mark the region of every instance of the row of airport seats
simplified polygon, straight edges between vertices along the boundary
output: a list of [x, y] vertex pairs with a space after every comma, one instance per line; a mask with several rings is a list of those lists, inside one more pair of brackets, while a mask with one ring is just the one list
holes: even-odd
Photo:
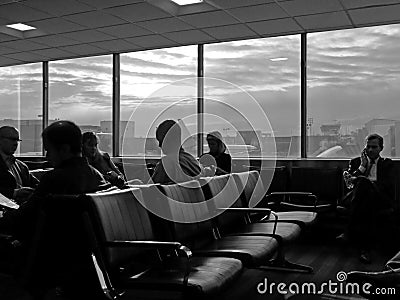
[[[44, 199], [31, 253], [28, 276], [25, 281], [34, 287], [37, 281], [55, 284], [71, 281], [73, 299], [84, 299], [90, 296], [92, 300], [96, 289], [99, 298], [117, 299], [121, 290], [127, 291], [124, 297], [131, 299], [129, 295], [145, 291], [163, 299], [174, 298], [193, 299], [215, 299], [238, 279], [244, 268], [259, 268], [270, 267], [312, 272], [312, 268], [287, 262], [284, 256], [284, 248], [299, 237], [302, 229], [313, 222], [316, 216], [316, 212], [281, 212], [276, 214], [265, 208], [249, 209], [247, 205], [252, 196], [258, 193], [262, 196], [265, 191], [256, 171], [211, 177], [174, 185], [143, 185], [124, 190], [117, 190], [77, 196], [55, 196]], [[249, 222], [248, 213], [264, 213], [265, 217], [254, 224]]]

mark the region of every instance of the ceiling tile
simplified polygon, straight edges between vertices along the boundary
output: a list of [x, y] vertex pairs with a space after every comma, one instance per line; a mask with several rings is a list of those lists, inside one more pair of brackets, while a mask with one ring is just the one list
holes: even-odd
[[126, 21], [119, 18], [103, 12], [99, 11], [92, 11], [94, 12], [89, 12], [77, 14], [66, 16], [64, 18], [72, 22], [85, 26], [92, 28], [98, 27], [102, 27], [116, 25], [126, 23]]
[[8, 19], [13, 22], [25, 22], [37, 20], [51, 17], [52, 16], [46, 13], [23, 5], [19, 3], [13, 3], [11, 4], [6, 4], [1, 6], [0, 13], [0, 17], [3, 18]]
[[44, 49], [31, 51], [31, 53], [39, 55], [52, 59], [58, 59], [68, 57], [69, 57], [73, 54], [70, 52], [69, 52], [56, 48], [52, 48], [50, 49]]
[[40, 49], [47, 48], [46, 46], [38, 43], [32, 42], [28, 40], [15, 40], [17, 41], [13, 41], [5, 42], [1, 43], [2, 46], [10, 48], [13, 48], [19, 51], [19, 52], [23, 51], [27, 51]]
[[343, 8], [338, 0], [292, 0], [290, 1], [284, 1], [279, 3], [290, 15], [294, 16], [314, 14], [343, 10]]
[[148, 20], [161, 18], [170, 17], [171, 15], [162, 10], [151, 5], [147, 3], [138, 3], [136, 4], [128, 5], [111, 8], [105, 10], [106, 12], [116, 16], [122, 18], [131, 22], [135, 22]]
[[143, 2], [143, 0], [79, 0], [80, 2], [85, 3], [89, 5], [100, 9], [110, 7], [123, 5], [135, 3]]
[[122, 40], [115, 40], [92, 43], [90, 44], [109, 51], [115, 52], [119, 52], [134, 51], [142, 48], [140, 47], [132, 44], [125, 41], [121, 39]]
[[17, 51], [14, 49], [2, 46], [0, 46], [0, 55], [2, 54], [13, 53]]
[[193, 29], [193, 27], [180, 20], [176, 18], [165, 18], [163, 19], [148, 21], [138, 23], [136, 24], [140, 26], [150, 30], [156, 33], [162, 33], [183, 30]]
[[86, 44], [82, 44], [78, 45], [75, 45], [63, 47], [63, 50], [79, 55], [93, 55], [104, 54], [106, 51], [92, 45]]
[[360, 8], [365, 7], [378, 5], [393, 4], [399, 3], [399, 0], [342, 0], [342, 2], [347, 9]]
[[257, 34], [246, 26], [242, 24], [235, 24], [237, 25], [232, 25], [216, 27], [201, 29], [205, 32], [210, 35], [219, 40], [231, 39], [236, 38], [242, 38], [253, 37], [257, 36]]
[[0, 18], [0, 26], [5, 25], [9, 25], [7, 24], [13, 23], [8, 19], [4, 18]]
[[0, 42], [8, 41], [18, 39], [17, 37], [2, 33], [0, 33]]
[[114, 37], [99, 31], [93, 30], [82, 30], [84, 31], [79, 31], [68, 33], [63, 34], [63, 38], [64, 37], [82, 42], [87, 43], [115, 39]]
[[174, 42], [162, 36], [156, 35], [150, 35], [146, 36], [143, 36], [131, 38], [127, 38], [126, 40], [131, 43], [140, 46], [144, 48], [165, 47], [174, 46], [179, 46]]
[[41, 30], [50, 34], [54, 34], [73, 31], [86, 29], [84, 26], [70, 22], [61, 18], [51, 18], [53, 19], [48, 19], [39, 21], [29, 22], [28, 26], [29, 25], [33, 26]]
[[287, 13], [280, 7], [275, 3], [270, 3], [272, 4], [259, 5], [247, 7], [236, 8], [228, 10], [229, 14], [230, 13], [244, 22], [261, 21], [263, 20], [276, 19], [288, 17]]
[[214, 5], [223, 9], [226, 9], [238, 7], [249, 6], [268, 3], [272, 3], [275, 1], [273, 0], [245, 0], [247, 1], [239, 0], [206, 0], [206, 2], [212, 5]]
[[0, 56], [0, 66], [1, 66], [16, 65], [21, 63], [21, 61], [13, 59], [6, 57]]
[[28, 0], [23, 2], [23, 4], [28, 6], [48, 13], [57, 16], [79, 13], [87, 11], [93, 10], [94, 8], [83, 3], [73, 0]]
[[187, 31], [173, 32], [164, 34], [164, 36], [178, 43], [183, 44], [193, 44], [197, 43], [214, 42], [215, 40], [214, 38], [203, 32], [199, 30], [189, 30]]
[[250, 23], [247, 24], [250, 28], [256, 32], [261, 35], [272, 35], [290, 33], [298, 33], [303, 31], [301, 27], [291, 18], [285, 18], [287, 19], [282, 19], [265, 21]]
[[120, 38], [139, 36], [152, 34], [152, 32], [146, 29], [145, 29], [133, 24], [122, 24], [124, 25], [119, 25], [107, 27], [100, 28], [97, 30], [113, 36]]
[[331, 29], [346, 28], [351, 27], [352, 24], [347, 16], [345, 12], [332, 12], [328, 13], [313, 15], [296, 17], [296, 19], [304, 29], [308, 30]]
[[352, 19], [355, 24], [376, 24], [395, 21], [400, 21], [400, 5], [391, 5], [389, 6], [378, 7], [350, 10], [349, 9], [349, 13]]
[[45, 60], [45, 57], [42, 56], [37, 54], [34, 54], [30, 52], [18, 52], [20, 53], [5, 54], [4, 56], [9, 58], [18, 60], [26, 62], [36, 62]]
[[31, 42], [32, 41], [49, 46], [50, 47], [62, 47], [64, 46], [77, 44], [80, 42], [75, 40], [67, 38], [61, 35], [49, 35], [30, 39]]
[[238, 21], [234, 18], [228, 14], [222, 11], [218, 11], [214, 12], [211, 12], [203, 13], [192, 15], [182, 16], [181, 19], [186, 22], [194, 26], [199, 28], [208, 27], [228, 25], [238, 23]]

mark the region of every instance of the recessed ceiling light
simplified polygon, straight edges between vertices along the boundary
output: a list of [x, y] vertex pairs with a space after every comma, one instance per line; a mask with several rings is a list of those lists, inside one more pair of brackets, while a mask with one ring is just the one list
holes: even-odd
[[289, 59], [285, 57], [279, 57], [277, 58], [272, 58], [269, 60], [274, 62], [277, 61], [285, 61]]
[[12, 28], [16, 30], [23, 31], [33, 30], [37, 28], [24, 24], [20, 23], [18, 23], [14, 24], [6, 25], [6, 27]]
[[204, 1], [202, 0], [172, 0], [170, 1], [174, 2], [179, 5], [187, 5], [191, 4], [200, 3]]

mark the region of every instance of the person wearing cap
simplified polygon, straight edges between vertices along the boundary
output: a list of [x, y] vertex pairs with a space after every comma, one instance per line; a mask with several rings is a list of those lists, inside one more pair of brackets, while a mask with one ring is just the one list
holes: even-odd
[[200, 163], [204, 166], [216, 165], [216, 175], [221, 175], [231, 173], [231, 158], [230, 154], [226, 153], [226, 146], [223, 140], [221, 133], [218, 131], [215, 131], [208, 133], [206, 138], [210, 151], [204, 154], [200, 157]]
[[17, 129], [11, 126], [2, 126], [0, 129], [0, 193], [8, 198], [13, 199], [20, 203], [26, 200], [33, 193], [34, 189], [40, 181], [30, 173], [27, 165], [14, 157], [14, 154], [20, 141], [19, 132]]

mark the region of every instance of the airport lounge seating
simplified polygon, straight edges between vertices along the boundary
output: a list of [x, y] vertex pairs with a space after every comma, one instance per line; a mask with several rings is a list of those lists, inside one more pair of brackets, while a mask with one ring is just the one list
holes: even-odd
[[[301, 231], [301, 227], [295, 222], [280, 221], [278, 215], [276, 220], [269, 220], [269, 222], [244, 222], [251, 218], [243, 218], [243, 213], [250, 213], [255, 211], [267, 213], [267, 215], [275, 215], [275, 213], [268, 209], [256, 208], [249, 208], [244, 204], [245, 200], [242, 197], [242, 190], [237, 186], [235, 178], [241, 174], [232, 174], [200, 179], [207, 201], [211, 201], [216, 208], [223, 212], [217, 218], [217, 225], [218, 231], [221, 236], [266, 236], [273, 237], [279, 242], [279, 248], [275, 258], [266, 263], [266, 267], [293, 271], [312, 272], [312, 268], [308, 266], [292, 263], [285, 259], [284, 250], [285, 246], [299, 238]], [[248, 177], [249, 172], [240, 173]], [[258, 192], [255, 189], [253, 193]]]
[[[142, 189], [134, 188], [128, 190], [88, 195], [92, 205], [94, 214], [92, 224], [94, 228], [91, 232], [96, 232], [97, 245], [101, 250], [104, 258], [104, 262], [115, 285], [120, 288], [130, 290], [135, 289], [158, 290], [166, 299], [168, 293], [183, 293], [184, 297], [195, 298], [214, 297], [232, 283], [240, 275], [242, 268], [242, 263], [237, 259], [226, 257], [210, 257], [192, 256], [191, 250], [179, 242], [169, 241], [155, 241], [156, 237], [148, 212], [143, 206]], [[144, 186], [144, 190], [153, 189], [157, 190], [158, 186]]]

